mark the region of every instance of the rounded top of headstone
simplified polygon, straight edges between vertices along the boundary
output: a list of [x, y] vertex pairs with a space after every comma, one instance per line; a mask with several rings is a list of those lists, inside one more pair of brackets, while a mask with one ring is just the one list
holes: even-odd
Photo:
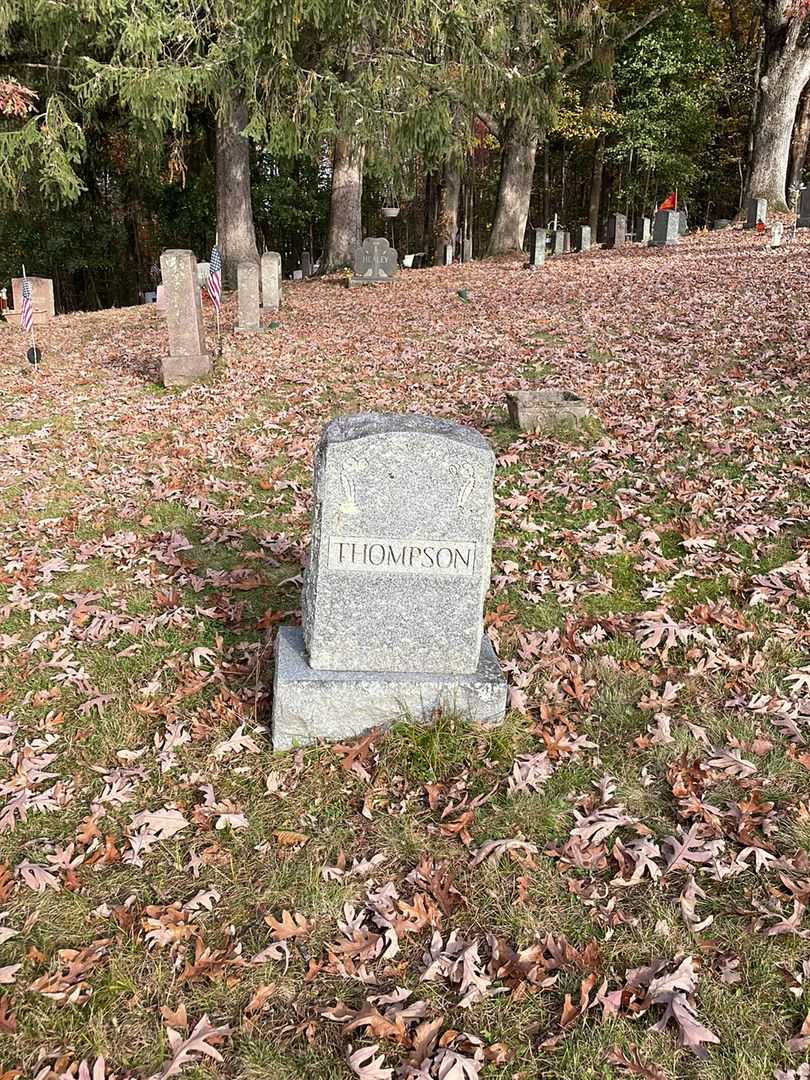
[[416, 434], [432, 436], [453, 440], [475, 449], [492, 451], [487, 440], [475, 429], [457, 424], [451, 421], [419, 414], [379, 413], [374, 412], [338, 417], [329, 422], [323, 430], [321, 437], [321, 443], [339, 443], [381, 435], [398, 434]]

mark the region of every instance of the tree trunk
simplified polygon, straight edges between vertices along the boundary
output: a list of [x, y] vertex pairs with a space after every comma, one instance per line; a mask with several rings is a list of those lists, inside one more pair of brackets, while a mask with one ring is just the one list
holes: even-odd
[[810, 143], [810, 90], [805, 89], [799, 107], [792, 137], [788, 187], [797, 189], [800, 185]]
[[439, 213], [438, 206], [440, 187], [440, 181], [438, 175], [433, 171], [425, 173], [423, 218], [421, 246], [425, 256], [424, 264], [427, 265], [432, 261], [435, 232]]
[[798, 45], [803, 19], [799, 16], [785, 17], [775, 20], [771, 13], [767, 27], [764, 49], [763, 75], [760, 81], [760, 96], [748, 193], [748, 198], [768, 198], [769, 209], [780, 211], [787, 210], [786, 196], [787, 174], [793, 128], [800, 96], [810, 77], [810, 50]]
[[334, 145], [329, 217], [325, 250], [321, 259], [321, 273], [327, 273], [352, 265], [354, 248], [362, 239], [361, 207], [362, 203], [364, 147], [358, 146], [350, 137], [337, 136]]
[[246, 261], [259, 262], [252, 211], [250, 184], [250, 157], [248, 140], [240, 134], [248, 122], [247, 110], [241, 97], [235, 93], [217, 118], [216, 151], [217, 220], [218, 242], [223, 265], [223, 283], [231, 289], [236, 286], [236, 268], [239, 262]]
[[461, 180], [460, 170], [456, 165], [446, 162], [443, 169], [442, 180], [438, 203], [438, 211], [434, 230], [433, 257], [434, 265], [442, 265], [444, 261], [444, 248], [447, 243], [455, 244], [458, 225], [458, 215]]
[[537, 147], [537, 136], [524, 130], [514, 121], [509, 120], [502, 146], [502, 158], [494, 221], [487, 252], [488, 256], [522, 252], [531, 196]]
[[589, 206], [589, 224], [594, 243], [597, 240], [601, 205], [604, 164], [605, 134], [600, 134], [595, 148]]

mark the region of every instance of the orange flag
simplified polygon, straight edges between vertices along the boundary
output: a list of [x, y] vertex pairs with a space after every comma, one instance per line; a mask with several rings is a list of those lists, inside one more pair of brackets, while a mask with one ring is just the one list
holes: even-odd
[[661, 211], [672, 210], [677, 210], [677, 192], [672, 192], [660, 205], [657, 209]]

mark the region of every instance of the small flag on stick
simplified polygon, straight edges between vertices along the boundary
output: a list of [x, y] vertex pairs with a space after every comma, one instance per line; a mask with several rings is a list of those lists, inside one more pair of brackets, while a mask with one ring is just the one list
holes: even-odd
[[667, 198], [658, 206], [658, 211], [677, 210], [677, 191], [669, 194]]
[[33, 325], [32, 291], [23, 267], [23, 280], [21, 298], [20, 325], [23, 332], [27, 333], [32, 331]]
[[220, 252], [217, 244], [211, 250], [209, 275], [206, 283], [206, 287], [217, 314], [219, 313], [221, 306], [221, 274], [222, 264]]

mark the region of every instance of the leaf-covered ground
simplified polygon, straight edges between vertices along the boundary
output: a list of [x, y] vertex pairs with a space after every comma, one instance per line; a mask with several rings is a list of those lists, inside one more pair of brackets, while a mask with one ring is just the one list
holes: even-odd
[[[155, 384], [166, 330], [153, 308], [60, 317], [42, 331], [43, 372], [23, 370], [19, 332], [1, 328], [0, 519], [0, 1059], [4, 1076], [62, 1077], [429, 1078], [796, 1080], [810, 1075], [810, 555], [808, 494], [809, 234], [773, 253], [762, 238], [736, 231], [686, 241], [678, 251], [626, 250], [560, 258], [533, 274], [510, 262], [410, 272], [394, 286], [347, 291], [331, 280], [287, 286], [278, 326], [251, 340], [229, 334], [210, 384], [172, 393]], [[273, 755], [267, 730], [274, 626], [297, 619], [315, 436], [333, 414], [369, 410], [424, 411], [477, 426], [498, 451], [496, 544], [486, 622], [510, 681], [510, 711], [502, 727], [482, 732], [446, 716], [429, 730], [404, 723], [355, 743]], [[521, 436], [505, 425], [504, 390], [535, 385], [573, 388], [588, 398], [597, 416], [584, 430]]]

